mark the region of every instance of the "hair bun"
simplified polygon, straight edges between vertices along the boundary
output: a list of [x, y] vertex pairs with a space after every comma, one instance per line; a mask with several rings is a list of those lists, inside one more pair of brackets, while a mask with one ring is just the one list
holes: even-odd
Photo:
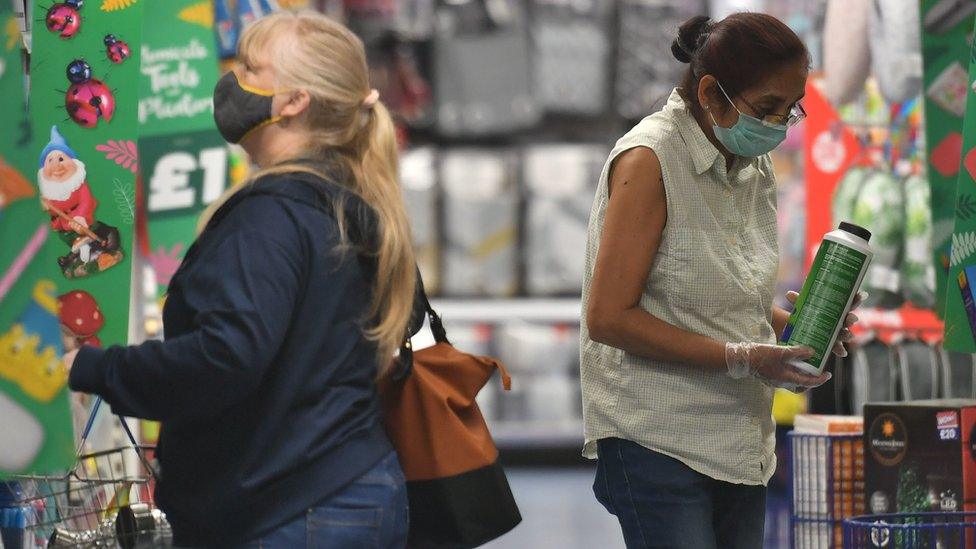
[[690, 63], [699, 47], [703, 36], [707, 34], [708, 28], [711, 21], [709, 17], [702, 15], [698, 15], [687, 20], [679, 26], [676, 36], [671, 46], [671, 51], [674, 57], [679, 61], [683, 63]]

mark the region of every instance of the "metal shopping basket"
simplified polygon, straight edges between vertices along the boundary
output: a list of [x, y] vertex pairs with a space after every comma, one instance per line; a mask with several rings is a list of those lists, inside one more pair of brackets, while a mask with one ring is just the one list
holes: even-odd
[[84, 432], [74, 468], [65, 474], [57, 476], [16, 476], [8, 479], [8, 489], [14, 493], [14, 504], [4, 511], [18, 513], [24, 536], [21, 545], [24, 549], [73, 547], [78, 548], [112, 548], [133, 549], [168, 547], [172, 545], [172, 534], [164, 515], [155, 506], [153, 496], [156, 474], [149, 458], [155, 448], [138, 444], [124, 419], [118, 418], [132, 446], [81, 454], [101, 402], [96, 401]]
[[925, 512], [923, 513], [905, 513], [859, 516], [844, 521], [844, 549], [968, 549], [976, 547], [976, 512]]

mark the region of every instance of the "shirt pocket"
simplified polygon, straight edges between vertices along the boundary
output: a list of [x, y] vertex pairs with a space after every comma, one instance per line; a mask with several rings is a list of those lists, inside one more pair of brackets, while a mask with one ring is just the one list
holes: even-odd
[[689, 228], [682, 228], [672, 231], [663, 262], [665, 268], [666, 284], [669, 305], [676, 310], [711, 316], [720, 314], [728, 310], [729, 294], [733, 288], [731, 272], [729, 268], [730, 251], [723, 241], [721, 236], [703, 229]]

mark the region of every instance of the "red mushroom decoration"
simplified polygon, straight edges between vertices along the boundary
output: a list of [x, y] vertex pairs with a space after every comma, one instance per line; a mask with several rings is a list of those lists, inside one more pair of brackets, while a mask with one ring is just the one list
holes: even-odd
[[96, 334], [104, 325], [105, 321], [97, 303], [92, 295], [82, 290], [74, 290], [59, 296], [60, 310], [60, 320], [62, 327], [76, 339], [78, 346], [85, 345], [98, 347], [102, 344]]

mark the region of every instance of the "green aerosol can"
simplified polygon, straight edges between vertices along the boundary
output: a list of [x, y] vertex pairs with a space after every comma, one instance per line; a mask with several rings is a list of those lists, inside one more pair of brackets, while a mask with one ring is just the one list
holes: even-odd
[[815, 355], [804, 361], [795, 361], [792, 366], [806, 373], [818, 376], [822, 373], [869, 266], [873, 253], [869, 245], [871, 234], [867, 229], [847, 222], [841, 222], [839, 228], [825, 235], [780, 340], [781, 345], [811, 347]]

